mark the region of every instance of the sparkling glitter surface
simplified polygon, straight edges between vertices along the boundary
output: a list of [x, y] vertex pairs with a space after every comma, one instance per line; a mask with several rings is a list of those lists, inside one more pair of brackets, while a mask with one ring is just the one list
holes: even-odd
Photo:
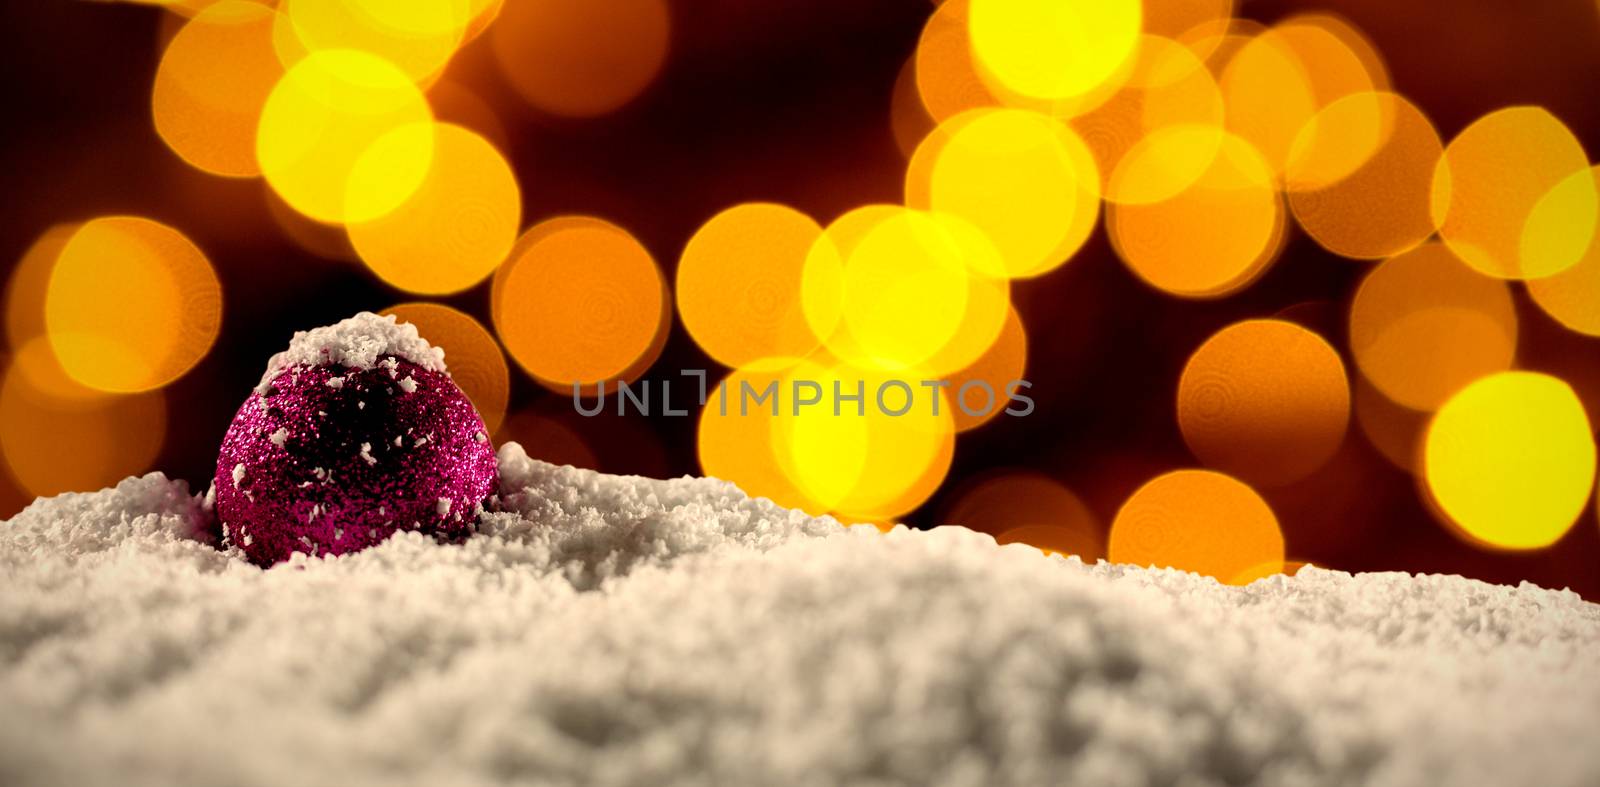
[[293, 366], [277, 375], [265, 392], [253, 392], [236, 414], [220, 450], [215, 482], [216, 506], [226, 542], [241, 547], [253, 562], [267, 566], [286, 559], [294, 552], [316, 555], [352, 553], [382, 541], [397, 530], [418, 530], [450, 541], [471, 533], [480, 505], [496, 488], [496, 460], [482, 421], [470, 402], [447, 375], [389, 356], [373, 368], [357, 370], [335, 365]]

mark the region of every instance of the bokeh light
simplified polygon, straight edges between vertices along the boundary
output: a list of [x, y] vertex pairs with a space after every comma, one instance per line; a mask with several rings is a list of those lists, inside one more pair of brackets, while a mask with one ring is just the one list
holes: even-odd
[[1112, 77], [1135, 52], [1140, 32], [1143, 9], [1139, 0], [971, 0], [968, 19], [971, 48], [981, 68], [1010, 90], [1035, 99], [1054, 101], [1086, 94]]
[[[389, 134], [405, 126], [433, 129], [431, 110], [422, 93], [402, 70], [375, 55], [355, 50], [326, 50], [311, 54], [294, 65], [272, 90], [263, 109], [256, 139], [256, 153], [263, 175], [285, 202], [304, 214], [323, 222], [368, 221], [383, 216], [405, 202], [421, 185], [430, 169], [434, 146], [431, 134]], [[372, 175], [363, 179], [361, 192], [350, 189], [358, 163]]]
[[[468, 129], [450, 124], [421, 124], [402, 127], [390, 133], [378, 146], [407, 148], [428, 146], [430, 138], [434, 149], [429, 170], [417, 189], [399, 206], [382, 217], [348, 224], [349, 239], [362, 260], [384, 281], [406, 291], [425, 294], [446, 294], [466, 289], [487, 278], [506, 257], [517, 237], [521, 219], [521, 194], [512, 168], [489, 141]], [[366, 161], [387, 162], [387, 153], [360, 163], [352, 173], [351, 189], [360, 192], [382, 188], [387, 174]]]
[[1146, 0], [1143, 4], [1143, 29], [1148, 33], [1174, 39], [1196, 30], [1226, 24], [1234, 12], [1234, 0]]
[[[1016, 278], [1042, 275], [1065, 263], [1090, 236], [1099, 215], [1099, 176], [1091, 152], [1071, 129], [1051, 117], [1024, 109], [978, 110], [976, 116], [961, 116], [948, 122], [952, 126], [927, 138], [937, 149], [925, 154], [920, 150], [913, 158], [929, 157], [926, 188], [908, 180], [907, 201], [909, 206], [959, 217], [985, 233], [1001, 257], [1002, 270], [983, 272]], [[917, 166], [908, 170], [912, 179], [921, 175]]]
[[415, 302], [396, 305], [384, 310], [382, 315], [395, 315], [400, 322], [412, 324], [431, 344], [444, 350], [446, 363], [450, 376], [468, 397], [482, 417], [488, 434], [493, 435], [504, 418], [509, 398], [509, 371], [502, 352], [494, 338], [476, 319], [465, 313], [442, 304]]
[[1437, 168], [1432, 191], [1432, 217], [1442, 240], [1465, 262], [1486, 275], [1512, 279], [1534, 279], [1554, 275], [1578, 263], [1595, 233], [1597, 211], [1600, 207], [1593, 178], [1580, 176], [1591, 168], [1586, 153], [1572, 132], [1556, 117], [1541, 107], [1520, 106], [1499, 110], [1478, 119], [1449, 142]]
[[474, 11], [469, 0], [447, 0], [431, 2], [396, 2], [392, 0], [282, 0], [282, 9], [299, 46], [306, 51], [358, 50], [372, 53], [396, 65], [413, 80], [422, 81], [442, 71], [462, 41]]
[[832, 355], [860, 366], [896, 370], [916, 369], [936, 377], [968, 366], [992, 345], [1002, 329], [1009, 302], [1009, 287], [1002, 275], [1003, 262], [986, 235], [957, 217], [887, 206], [855, 210], [829, 226], [808, 257], [802, 281], [802, 304], [805, 316]]
[[1122, 506], [1112, 523], [1107, 549], [1110, 561], [1145, 566], [1168, 567], [1207, 575], [1225, 582], [1250, 581], [1261, 575], [1261, 567], [1283, 563], [1285, 542], [1274, 513], [1264, 500], [1249, 486], [1225, 474], [1206, 470], [1178, 470], [1157, 477], [1139, 488]]
[[689, 240], [679, 261], [676, 279], [677, 308], [685, 328], [703, 350], [720, 363], [733, 369], [764, 357], [803, 357], [820, 344], [805, 317], [801, 293], [806, 260], [823, 231], [813, 219], [787, 206], [771, 203], [744, 203], [727, 209], [708, 220]]
[[[1237, 136], [1185, 125], [1164, 131], [1174, 138], [1181, 138], [1216, 139], [1220, 147], [1196, 180], [1169, 197], [1145, 204], [1111, 203], [1107, 211], [1107, 228], [1116, 252], [1132, 271], [1151, 286], [1170, 294], [1191, 298], [1212, 298], [1230, 294], [1252, 283], [1276, 259], [1284, 234], [1284, 210], [1267, 161], [1247, 142]], [[1157, 165], [1152, 168], [1169, 173], [1167, 166]]]
[[112, 392], [137, 392], [161, 387], [183, 375], [209, 351], [219, 332], [222, 312], [222, 291], [214, 270], [204, 254], [180, 232], [149, 219], [122, 216], [95, 219], [80, 225], [63, 247], [52, 271], [45, 301], [45, 322], [51, 346], [68, 376], [89, 387]]
[[1389, 399], [1416, 410], [1433, 411], [1453, 393], [1479, 377], [1510, 368], [1516, 354], [1519, 325], [1509, 290], [1503, 282], [1480, 274], [1463, 264], [1447, 246], [1433, 242], [1385, 261], [1365, 277], [1355, 295], [1350, 314], [1350, 348], [1363, 375]]
[[568, 395], [574, 383], [588, 389], [601, 381], [632, 380], [645, 370], [661, 349], [670, 316], [670, 303], [662, 276], [649, 252], [627, 231], [597, 218], [555, 219], [530, 229], [503, 267], [494, 300], [493, 319], [499, 335], [511, 357], [541, 384]]
[[[1590, 336], [1600, 337], [1600, 232], [1596, 232], [1583, 256], [1571, 267], [1552, 276], [1530, 280], [1525, 284], [1533, 300], [1550, 316], [1572, 330]], [[1590, 170], [1587, 174], [1600, 189], [1600, 166]]]
[[14, 352], [32, 339], [45, 335], [45, 304], [51, 275], [61, 251], [80, 226], [74, 223], [55, 224], [39, 235], [19, 259], [10, 274], [7, 284], [5, 304], [6, 337], [9, 346]]
[[[1288, 203], [1299, 224], [1319, 245], [1338, 255], [1356, 259], [1383, 259], [1414, 248], [1434, 233], [1430, 200], [1434, 172], [1444, 148], [1431, 122], [1407, 99], [1392, 93], [1356, 93], [1335, 101], [1315, 116], [1295, 142], [1296, 155], [1287, 169]], [[1354, 147], [1342, 141], [1366, 135], [1381, 138], [1363, 160], [1350, 154]]]
[[[1332, 16], [1303, 14], [1284, 21], [1249, 39], [1229, 58], [1219, 80], [1226, 107], [1228, 129], [1251, 143], [1262, 153], [1276, 174], [1283, 174], [1290, 163], [1295, 140], [1320, 109], [1346, 96], [1387, 89], [1387, 76], [1372, 50], [1357, 31]], [[1362, 146], [1353, 156], [1363, 161], [1382, 139], [1376, 134], [1351, 139], [1333, 139], [1330, 144], [1350, 146]], [[1375, 111], [1375, 103], [1363, 106]]]
[[1596, 448], [1591, 425], [1579, 400], [1569, 385], [1556, 378], [1532, 372], [1505, 372], [1482, 378], [1458, 392], [1438, 411], [1428, 429], [1425, 448], [1426, 483], [1435, 503], [1467, 536], [1487, 546], [1508, 549], [1538, 549], [1554, 543], [1569, 530], [1585, 508], [1595, 486]]
[[[1107, 199], [1124, 200], [1124, 196], [1109, 191], [1113, 174], [1129, 151], [1154, 132], [1178, 125], [1221, 128], [1224, 118], [1223, 102], [1215, 80], [1199, 58], [1188, 48], [1173, 40], [1146, 34], [1142, 39], [1132, 72], [1123, 87], [1102, 104], [1073, 118], [1071, 124], [1094, 154]], [[1199, 155], [1187, 162], [1174, 162], [1174, 167], [1191, 172], [1191, 179], [1198, 178], [1220, 143], [1217, 135], [1213, 133]]]
[[1213, 335], [1191, 356], [1180, 378], [1177, 400], [1177, 419], [1185, 441], [1204, 464], [1260, 486], [1278, 486], [1303, 478], [1322, 466], [1339, 447], [1344, 438], [1350, 413], [1349, 382], [1338, 354], [1321, 336], [1289, 321], [1257, 319], [1235, 323]]
[[66, 492], [99, 489], [147, 469], [159, 453], [165, 438], [167, 412], [164, 395], [158, 391], [121, 395], [90, 390], [68, 377], [55, 362], [54, 353], [42, 336], [20, 347], [0, 386], [0, 447], [12, 477], [29, 495], [50, 496]]
[[268, 5], [251, 1], [227, 0], [211, 5], [188, 21], [169, 43], [157, 69], [152, 96], [152, 110], [156, 130], [169, 147], [192, 166], [217, 175], [242, 177], [259, 175], [261, 171], [256, 158], [256, 136], [260, 115], [269, 94], [284, 72], [273, 44], [273, 29], [278, 12]]
[[1079, 496], [1055, 479], [1036, 471], [1014, 470], [986, 475], [966, 484], [940, 518], [942, 522], [993, 534], [999, 544], [1026, 543], [1048, 553], [1077, 556], [1089, 564], [1105, 556], [1103, 531], [1099, 520]]
[[752, 496], [768, 498], [781, 505], [819, 514], [828, 510], [825, 504], [806, 495], [790, 480], [773, 449], [773, 415], [768, 407], [755, 405], [753, 399], [741, 411], [740, 398], [747, 386], [755, 397], [772, 385], [780, 384], [786, 370], [799, 359], [764, 359], [759, 363], [733, 370], [720, 381], [709, 382], [708, 397], [700, 412], [697, 430], [697, 453], [701, 470], [706, 475], [730, 481]]
[[493, 50], [505, 78], [529, 104], [552, 115], [590, 117], [612, 112], [641, 94], [658, 75], [668, 54], [672, 27], [670, 13], [666, 0], [519, 0], [506, 3], [491, 31]]
[[999, 104], [998, 100], [986, 86], [973, 60], [967, 21], [969, 0], [947, 0], [937, 6], [924, 26], [913, 57], [916, 89], [927, 112], [936, 121], [944, 121], [965, 111]]
[[[779, 381], [779, 390], [786, 397], [806, 383], [820, 388], [821, 404], [799, 409], [786, 400], [770, 423], [772, 449], [782, 471], [795, 488], [822, 507], [856, 521], [884, 522], [919, 507], [942, 484], [953, 457], [955, 432], [949, 399], [942, 390], [924, 386], [897, 373], [836, 362], [806, 361], [788, 367]], [[835, 388], [847, 395], [863, 394], [861, 401], [835, 400]]]
[[969, 366], [950, 375], [947, 393], [953, 407], [954, 426], [959, 433], [969, 431], [996, 419], [1009, 405], [1007, 398], [1013, 384], [1026, 379], [1028, 352], [1028, 335], [1021, 317], [1014, 307], [1008, 313], [1000, 334], [988, 350]]

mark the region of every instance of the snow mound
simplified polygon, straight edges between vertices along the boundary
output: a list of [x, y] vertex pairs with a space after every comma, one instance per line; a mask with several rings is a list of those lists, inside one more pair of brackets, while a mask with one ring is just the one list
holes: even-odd
[[365, 552], [259, 568], [200, 541], [208, 511], [183, 485], [154, 474], [99, 493], [40, 500], [0, 530], [0, 784], [898, 784], [1397, 784], [1591, 785], [1599, 782], [1600, 609], [1569, 593], [1443, 577], [1306, 571], [1233, 589], [1191, 574], [1064, 560], [958, 528], [880, 533], [780, 508], [715, 479], [648, 480], [551, 467], [509, 444], [500, 451], [502, 496], [474, 539], [448, 546], [405, 532]]
[[373, 368], [382, 358], [391, 356], [406, 360], [430, 371], [446, 372], [443, 350], [432, 346], [421, 336], [414, 325], [399, 322], [395, 315], [381, 316], [368, 312], [362, 312], [335, 324], [295, 333], [288, 348], [272, 356], [256, 391], [265, 394], [273, 380], [285, 370], [295, 366], [315, 366], [323, 364], [333, 364], [359, 370]]

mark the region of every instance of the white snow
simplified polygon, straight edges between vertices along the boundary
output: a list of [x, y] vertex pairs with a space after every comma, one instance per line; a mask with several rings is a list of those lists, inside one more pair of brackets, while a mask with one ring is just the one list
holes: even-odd
[[948, 784], [1595, 785], [1600, 779], [1600, 608], [1566, 592], [1492, 585], [1451, 577], [1305, 571], [1236, 589], [1176, 571], [1082, 564], [957, 528], [880, 533], [782, 509], [714, 479], [651, 480], [608, 476], [530, 461], [514, 443], [501, 449], [501, 497], [472, 540], [448, 546], [405, 532], [361, 554], [293, 561], [265, 571], [199, 541], [208, 512], [184, 485], [153, 474], [102, 492], [41, 500], [0, 528], [0, 784]]
[[[273, 356], [256, 390], [264, 394], [278, 374], [289, 367], [334, 364], [357, 370], [369, 369], [386, 359], [384, 366], [394, 377], [396, 364], [385, 356], [404, 359], [430, 371], [446, 372], [443, 350], [432, 346], [420, 335], [414, 325], [398, 322], [394, 315], [381, 316], [368, 312], [362, 312], [332, 325], [295, 333], [288, 349]], [[331, 379], [327, 383], [337, 388], [344, 384], [340, 378], [337, 386]]]

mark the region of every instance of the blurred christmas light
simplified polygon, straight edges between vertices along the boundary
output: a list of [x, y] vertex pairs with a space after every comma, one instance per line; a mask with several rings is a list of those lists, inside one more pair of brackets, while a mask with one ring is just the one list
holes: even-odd
[[1001, 109], [960, 116], [927, 139], [936, 147], [925, 154], [920, 148], [914, 159], [928, 158], [925, 184], [916, 182], [922, 173], [919, 167], [908, 168], [907, 205], [960, 218], [985, 233], [1000, 256], [1001, 269], [981, 271], [991, 276], [1030, 277], [1045, 274], [1069, 260], [1093, 232], [1099, 213], [1099, 175], [1090, 151], [1070, 128], [1049, 116], [1024, 110]]
[[[835, 356], [859, 365], [894, 370], [916, 369], [936, 377], [965, 367], [986, 351], [1000, 333], [1010, 301], [1006, 279], [996, 277], [1003, 263], [983, 232], [953, 216], [897, 208], [872, 223], [842, 258], [837, 294], [820, 287], [802, 288], [807, 316], [836, 309], [841, 316], [836, 330], [824, 337], [824, 344]], [[810, 303], [817, 298], [836, 298], [838, 305]]]
[[827, 505], [801, 492], [784, 471], [774, 450], [774, 417], [769, 408], [761, 406], [740, 407], [739, 398], [746, 388], [758, 393], [780, 383], [786, 369], [800, 360], [790, 359], [764, 359], [759, 363], [734, 369], [720, 381], [708, 381], [708, 399], [700, 411], [697, 430], [697, 452], [700, 468], [704, 474], [733, 482], [750, 495], [768, 498], [781, 505], [818, 514], [827, 511]]
[[1213, 335], [1191, 356], [1180, 378], [1177, 400], [1177, 420], [1186, 443], [1205, 464], [1259, 486], [1280, 486], [1303, 478], [1323, 466], [1344, 440], [1350, 412], [1349, 382], [1337, 352], [1319, 335], [1287, 321], [1257, 319], [1235, 323]]
[[[892, 372], [829, 362], [802, 361], [786, 370], [780, 381], [779, 392], [797, 391], [797, 385], [815, 385], [821, 401], [809, 407], [794, 407], [787, 401], [780, 403], [778, 416], [772, 421], [772, 446], [780, 467], [792, 483], [808, 497], [856, 520], [882, 522], [912, 511], [933, 494], [947, 474], [953, 455], [955, 434], [951, 403], [943, 391]], [[836, 390], [847, 396], [863, 395], [859, 400], [845, 401], [837, 397]]]
[[[398, 128], [374, 146], [410, 148], [433, 144], [432, 162], [423, 181], [405, 202], [379, 219], [349, 222], [348, 231], [352, 244], [364, 262], [385, 282], [409, 292], [438, 295], [462, 291], [484, 280], [505, 259], [517, 237], [521, 219], [521, 196], [514, 172], [500, 152], [482, 136], [453, 124], [422, 124]], [[385, 173], [361, 164], [351, 174], [351, 190], [359, 192], [381, 188]], [[386, 153], [373, 160], [389, 160]]]
[[1079, 496], [1057, 481], [1037, 471], [1017, 470], [992, 474], [969, 483], [957, 493], [955, 502], [942, 513], [941, 521], [958, 524], [995, 535], [998, 543], [1025, 543], [1050, 553], [1078, 556], [1087, 563], [1105, 557], [1103, 532], [1099, 521]]
[[897, 77], [891, 94], [890, 109], [890, 131], [903, 157], [909, 159], [922, 139], [933, 129], [935, 122], [923, 103], [916, 86], [916, 54], [905, 61]]
[[802, 279], [807, 257], [823, 230], [811, 217], [786, 206], [772, 203], [745, 203], [726, 209], [707, 221], [686, 244], [677, 268], [676, 293], [679, 314], [687, 331], [707, 354], [725, 366], [738, 367], [764, 357], [803, 357], [817, 347], [820, 341], [806, 321], [802, 303]]
[[1035, 99], [1054, 101], [1085, 95], [1110, 79], [1134, 54], [1140, 33], [1142, 10], [1139, 0], [971, 0], [968, 19], [971, 48], [979, 66], [1010, 90]]
[[505, 4], [491, 32], [493, 51], [508, 82], [531, 105], [551, 115], [589, 117], [610, 113], [635, 98], [655, 80], [667, 57], [672, 29], [669, 7], [664, 0], [611, 0], [601, 3], [584, 0], [520, 0]]
[[1554, 275], [1575, 265], [1583, 256], [1595, 233], [1599, 205], [1594, 179], [1578, 176], [1591, 168], [1580, 142], [1560, 120], [1543, 108], [1524, 106], [1499, 110], [1483, 116], [1451, 140], [1438, 164], [1432, 190], [1432, 216], [1441, 238], [1460, 259], [1486, 275], [1510, 279], [1535, 279]]
[[1146, 0], [1143, 4], [1143, 28], [1146, 33], [1173, 39], [1195, 30], [1225, 25], [1234, 12], [1234, 0]]
[[396, 305], [384, 310], [381, 315], [395, 315], [400, 322], [414, 324], [433, 346], [444, 349], [450, 376], [477, 409], [489, 434], [494, 434], [505, 416], [509, 397], [509, 371], [502, 352], [494, 338], [476, 319], [465, 313], [441, 304], [414, 302]]
[[[1354, 30], [1336, 19], [1325, 15], [1294, 16], [1249, 39], [1227, 62], [1219, 80], [1226, 107], [1228, 129], [1256, 146], [1279, 176], [1289, 167], [1293, 142], [1320, 109], [1348, 95], [1387, 89], [1387, 77], [1369, 44]], [[1363, 161], [1382, 140], [1377, 137], [1359, 139], [1367, 147], [1355, 155]]]
[[590, 389], [599, 381], [632, 380], [644, 371], [660, 352], [670, 315], [670, 302], [662, 276], [649, 252], [628, 232], [600, 219], [585, 218], [558, 221], [555, 227], [530, 229], [531, 241], [520, 243], [505, 264], [493, 312], [496, 329], [511, 357], [536, 380], [555, 391], [570, 395], [574, 383]]
[[971, 364], [949, 376], [948, 396], [951, 400], [955, 428], [959, 432], [970, 431], [991, 421], [1002, 413], [1006, 406], [1008, 386], [1025, 379], [1028, 355], [1028, 336], [1024, 323], [1015, 308], [1010, 308], [1000, 334], [987, 351]]
[[[327, 50], [310, 55], [291, 68], [274, 87], [263, 110], [256, 140], [257, 157], [265, 177], [286, 203], [310, 217], [327, 223], [370, 221], [393, 211], [419, 189], [430, 168], [434, 149], [432, 134], [386, 135], [402, 127], [417, 126], [431, 130], [432, 113], [424, 97], [405, 72], [377, 56], [354, 50]], [[370, 174], [360, 179], [360, 191], [353, 190], [353, 175], [358, 167]]]
[[1284, 559], [1284, 540], [1275, 516], [1265, 501], [1249, 486], [1224, 474], [1205, 470], [1178, 470], [1157, 477], [1136, 490], [1119, 510], [1111, 526], [1108, 549], [1110, 561], [1145, 566], [1168, 567], [1205, 574], [1226, 582], [1251, 581]]
[[942, 122], [968, 110], [998, 105], [999, 101], [985, 85], [974, 64], [967, 24], [968, 0], [947, 0], [934, 9], [923, 29], [913, 57], [916, 89], [927, 112], [935, 121]]
[[121, 216], [94, 219], [79, 226], [61, 250], [49, 279], [44, 312], [49, 342], [67, 375], [86, 386], [110, 392], [138, 392], [162, 387], [186, 373], [211, 349], [221, 326], [222, 292], [216, 274], [204, 254], [180, 232], [149, 219]]
[[[1444, 148], [1431, 122], [1407, 99], [1392, 93], [1356, 93], [1335, 101], [1317, 114], [1296, 139], [1286, 177], [1289, 205], [1300, 225], [1319, 244], [1335, 254], [1356, 259], [1383, 259], [1410, 250], [1434, 233], [1429, 205], [1433, 174]], [[1346, 145], [1341, 141], [1353, 138], [1380, 140], [1367, 158], [1351, 155], [1352, 150], [1366, 150], [1366, 144]]]
[[32, 339], [45, 335], [45, 303], [51, 275], [61, 252], [80, 225], [73, 223], [54, 224], [38, 236], [12, 268], [7, 284], [5, 322], [7, 343], [11, 350], [16, 351]]
[[1482, 376], [1510, 368], [1517, 350], [1518, 322], [1509, 290], [1501, 281], [1481, 275], [1462, 263], [1447, 246], [1433, 242], [1385, 261], [1370, 272], [1357, 290], [1350, 312], [1350, 348], [1363, 375], [1389, 399], [1416, 410], [1432, 411], [1464, 385]]
[[394, 2], [390, 0], [282, 0], [282, 11], [300, 45], [307, 51], [359, 50], [378, 56], [397, 66], [414, 81], [425, 81], [442, 71], [462, 41], [474, 11], [468, 0], [437, 0], [433, 2]]
[[278, 12], [266, 4], [236, 0], [226, 0], [210, 6], [186, 23], [168, 45], [156, 73], [152, 101], [155, 129], [170, 148], [191, 165], [215, 175], [243, 177], [261, 174], [256, 157], [256, 134], [261, 112], [269, 94], [284, 72], [273, 44], [273, 29]]
[[[1571, 267], [1553, 276], [1529, 280], [1526, 284], [1532, 299], [1549, 315], [1571, 330], [1590, 336], [1600, 336], [1600, 231], [1596, 231], [1583, 257]], [[1600, 190], [1600, 166], [1585, 173]], [[1558, 190], [1571, 186], [1557, 185]]]
[[1481, 378], [1456, 393], [1437, 413], [1428, 429], [1425, 447], [1426, 484], [1435, 503], [1470, 540], [1494, 548], [1521, 550], [1545, 548], [1560, 539], [1581, 515], [1594, 490], [1597, 451], [1591, 426], [1580, 401], [1569, 385], [1556, 378], [1532, 372], [1505, 372]]
[[[1149, 135], [1162, 129], [1182, 125], [1221, 128], [1224, 117], [1221, 95], [1213, 77], [1191, 50], [1174, 40], [1146, 34], [1142, 39], [1133, 71], [1127, 83], [1105, 103], [1072, 119], [1071, 124], [1094, 154], [1104, 191], [1110, 188], [1112, 175], [1129, 151]], [[1196, 178], [1208, 159], [1194, 163]], [[1117, 194], [1107, 191], [1106, 199], [1119, 199]]]
[[[1165, 162], [1180, 159], [1184, 151], [1205, 152], [1207, 139], [1220, 140], [1214, 158], [1202, 169], [1199, 178], [1170, 197], [1146, 204], [1114, 203], [1108, 207], [1106, 225], [1115, 250], [1133, 272], [1150, 285], [1169, 294], [1191, 298], [1218, 298], [1248, 286], [1270, 266], [1280, 250], [1284, 231], [1284, 211], [1269, 164], [1247, 141], [1224, 132], [1212, 138], [1213, 130], [1186, 126], [1173, 128], [1161, 135], [1183, 141], [1169, 148], [1152, 144], [1149, 155], [1162, 161], [1154, 166], [1133, 165], [1125, 168], [1130, 179], [1138, 173], [1172, 174]], [[1114, 191], [1166, 191], [1166, 185], [1120, 187], [1114, 180]]]
[[159, 390], [119, 396], [88, 389], [66, 375], [57, 362], [49, 343], [41, 336], [19, 347], [0, 387], [0, 447], [13, 478], [29, 495], [42, 496], [101, 488], [148, 469], [164, 443], [167, 411], [164, 396]]

